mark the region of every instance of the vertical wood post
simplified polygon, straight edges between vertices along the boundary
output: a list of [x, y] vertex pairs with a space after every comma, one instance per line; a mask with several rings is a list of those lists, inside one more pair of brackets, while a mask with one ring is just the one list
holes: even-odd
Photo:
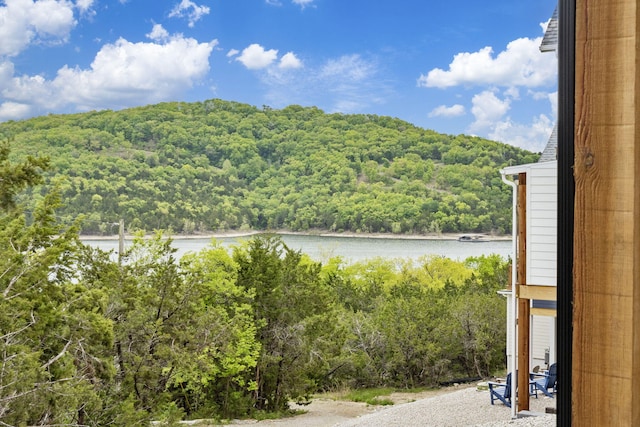
[[529, 410], [529, 364], [530, 342], [530, 299], [520, 299], [520, 295], [519, 286], [527, 284], [527, 278], [526, 271], [527, 265], [526, 260], [527, 250], [526, 246], [527, 226], [527, 200], [526, 196], [527, 192], [526, 173], [520, 173], [518, 176], [517, 214], [518, 222], [517, 239], [518, 238], [516, 298], [518, 298], [517, 312], [518, 326], [517, 336], [518, 342], [518, 360], [517, 364], [518, 368], [517, 381], [518, 388], [517, 407], [517, 411]]
[[639, 9], [636, 0], [577, 0], [575, 28], [575, 161], [574, 166], [575, 186], [572, 377], [572, 426], [640, 426], [640, 109], [639, 39]]

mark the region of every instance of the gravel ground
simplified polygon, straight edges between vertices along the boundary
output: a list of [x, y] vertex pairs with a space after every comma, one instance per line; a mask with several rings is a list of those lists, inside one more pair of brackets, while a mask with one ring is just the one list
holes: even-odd
[[[517, 426], [550, 427], [556, 425], [556, 415], [549, 415], [512, 419], [510, 409], [501, 404], [491, 405], [488, 390], [478, 390], [473, 386], [443, 390], [427, 397], [405, 403], [398, 403], [392, 406], [372, 407], [365, 404], [327, 399], [316, 399], [311, 405], [299, 408], [306, 410], [305, 414], [285, 419], [257, 421], [253, 420], [237, 420], [225, 426], [240, 426], [255, 425], [259, 427], [273, 426], [278, 427], [459, 427], [463, 426], [488, 427]], [[543, 415], [547, 407], [555, 407], [555, 399], [542, 397], [530, 399], [530, 411]], [[403, 396], [400, 400], [407, 402], [407, 396]]]
[[[473, 426], [494, 427], [515, 425], [544, 427], [556, 425], [556, 415], [549, 415], [512, 419], [510, 409], [501, 404], [490, 405], [489, 391], [481, 391], [474, 388], [465, 388], [460, 390], [400, 405], [385, 408], [336, 425], [336, 427], [422, 427], [433, 426], [444, 427]], [[540, 396], [538, 399], [532, 398], [530, 402], [530, 411], [544, 414], [546, 407], [555, 407], [555, 400]]]

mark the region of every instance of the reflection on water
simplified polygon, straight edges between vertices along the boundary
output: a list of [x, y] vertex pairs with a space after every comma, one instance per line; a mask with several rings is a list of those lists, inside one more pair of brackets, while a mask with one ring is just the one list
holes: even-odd
[[[421, 257], [427, 255], [443, 256], [454, 259], [461, 260], [474, 256], [497, 254], [505, 258], [510, 257], [512, 248], [511, 241], [461, 242], [454, 240], [409, 239], [356, 237], [312, 236], [283, 234], [279, 235], [287, 246], [292, 249], [301, 251], [317, 261], [326, 262], [329, 258], [339, 256], [349, 263], [380, 257], [391, 259], [399, 258], [416, 260]], [[173, 244], [179, 257], [188, 252], [196, 252], [207, 247], [212, 242], [209, 238], [195, 239], [191, 238], [185, 239], [175, 238]], [[103, 249], [118, 252], [118, 241], [113, 239], [102, 239], [98, 240], [87, 240], [83, 242]], [[240, 237], [231, 237], [215, 238], [223, 246], [229, 248], [251, 238], [250, 235]], [[127, 240], [125, 246], [131, 243]]]

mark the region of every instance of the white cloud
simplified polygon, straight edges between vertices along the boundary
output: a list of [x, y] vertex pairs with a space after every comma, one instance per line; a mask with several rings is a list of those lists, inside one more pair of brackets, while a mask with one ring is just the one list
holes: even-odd
[[558, 107], [557, 102], [558, 95], [557, 91], [552, 92], [540, 91], [529, 91], [528, 94], [532, 99], [537, 101], [544, 100], [548, 100], [551, 107], [553, 117], [557, 117], [557, 111]]
[[17, 103], [13, 102], [5, 102], [0, 105], [0, 121], [13, 120], [17, 120], [28, 116], [31, 110], [30, 106], [26, 104]]
[[0, 93], [9, 86], [11, 78], [13, 77], [14, 71], [14, 64], [9, 61], [0, 62]]
[[507, 88], [504, 92], [504, 95], [509, 98], [515, 100], [521, 99], [520, 98], [520, 92], [517, 87], [512, 87]]
[[294, 53], [288, 52], [280, 58], [279, 68], [286, 69], [295, 69], [300, 68], [303, 66], [302, 62], [298, 59]]
[[147, 34], [145, 36], [154, 41], [161, 42], [168, 40], [170, 36], [166, 29], [160, 24], [154, 24], [154, 25], [151, 32]]
[[76, 0], [75, 3], [76, 3], [76, 7], [80, 12], [82, 14], [92, 13], [92, 7], [94, 3], [94, 0]]
[[64, 1], [42, 0], [34, 3], [30, 11], [30, 15], [29, 20], [38, 33], [44, 36], [50, 36], [65, 41], [68, 36], [71, 29], [76, 23], [73, 14], [73, 5], [69, 2]]
[[359, 111], [366, 107], [366, 99], [360, 99], [354, 98], [350, 99], [346, 98], [339, 98], [334, 101], [333, 112], [339, 112], [349, 114], [347, 113]]
[[324, 93], [329, 93], [333, 95], [333, 111], [348, 113], [361, 111], [372, 104], [378, 104], [382, 102], [387, 88], [379, 87], [380, 84], [374, 77], [378, 71], [375, 62], [365, 60], [361, 55], [353, 54], [330, 60], [320, 69], [318, 76], [319, 87], [323, 88]]
[[493, 124], [499, 120], [509, 111], [511, 101], [508, 99], [500, 100], [493, 91], [487, 90], [473, 96], [472, 101], [472, 107], [471, 111], [475, 118], [469, 129], [472, 133], [477, 134], [491, 128]]
[[236, 49], [232, 49], [230, 50], [229, 50], [226, 56], [228, 57], [232, 57], [237, 55], [241, 52], [240, 51]]
[[[311, 5], [314, 1], [315, 0], [291, 0], [293, 4], [300, 6], [303, 10], [306, 7]], [[265, 0], [265, 3], [269, 5], [276, 6], [282, 6], [282, 1], [278, 0]]]
[[193, 39], [177, 36], [164, 44], [150, 43], [133, 43], [120, 38], [115, 44], [106, 45], [99, 51], [91, 65], [91, 69], [82, 70], [77, 68], [72, 69], [65, 66], [59, 70], [56, 79], [51, 83], [63, 94], [63, 98], [69, 102], [91, 108], [102, 107], [106, 105], [122, 106], [132, 104], [141, 104], [152, 103], [171, 98], [180, 92], [193, 86], [195, 82], [206, 75], [209, 70], [208, 58], [217, 41], [209, 43], [199, 43]]
[[249, 69], [261, 69], [270, 66], [277, 58], [278, 50], [273, 49], [269, 50], [265, 50], [260, 44], [252, 44], [244, 49], [237, 59], [240, 62]]
[[484, 85], [536, 87], [553, 84], [556, 80], [557, 70], [557, 61], [554, 55], [545, 55], [540, 53], [539, 48], [541, 37], [533, 39], [521, 38], [508, 43], [506, 50], [493, 57], [493, 48], [487, 46], [476, 52], [463, 52], [455, 55], [447, 70], [436, 68], [420, 76], [418, 80], [418, 86], [444, 88], [462, 85]]
[[[468, 132], [478, 135], [482, 135], [488, 138], [536, 152], [542, 151], [553, 128], [553, 120], [543, 113], [533, 118], [530, 123], [520, 123], [515, 121], [507, 115], [515, 98], [509, 98], [509, 91], [505, 92], [505, 99], [500, 99], [494, 90], [487, 90], [473, 96], [471, 111], [476, 120], [468, 127]], [[550, 100], [554, 96], [549, 96]]]
[[188, 25], [190, 27], [194, 27], [195, 22], [199, 21], [202, 17], [210, 13], [210, 8], [207, 6], [200, 6], [193, 2], [189, 0], [181, 0], [181, 2], [174, 7], [170, 13], [168, 17], [185, 17], [189, 20]]
[[465, 106], [458, 104], [450, 106], [441, 105], [432, 110], [428, 115], [428, 117], [455, 117], [460, 116], [465, 114]]
[[293, 3], [302, 7], [303, 8], [304, 8], [312, 4], [314, 0], [292, 0]]
[[337, 59], [332, 59], [328, 61], [322, 69], [320, 73], [321, 76], [326, 78], [339, 77], [349, 81], [360, 81], [367, 78], [374, 72], [374, 68], [373, 64], [362, 59], [361, 55], [355, 54], [350, 55], [345, 55]]
[[543, 34], [547, 32], [546, 31], [550, 22], [551, 22], [551, 18], [550, 17], [547, 21], [539, 23], [540, 26]]
[[547, 98], [549, 101], [552, 109], [552, 113], [553, 117], [557, 117], [558, 113], [558, 93], [556, 90], [555, 92], [549, 93]]
[[[471, 87], [480, 87], [469, 102], [473, 120], [468, 126], [466, 132], [536, 151], [542, 150], [550, 134], [557, 112], [557, 93], [547, 91], [557, 84], [557, 59], [555, 55], [541, 53], [539, 48], [542, 38], [520, 38], [509, 43], [503, 51], [496, 53], [489, 45], [475, 52], [462, 52], [455, 55], [447, 69], [435, 68], [417, 78], [418, 86], [443, 89], [464, 87], [464, 92], [457, 94], [461, 96]], [[532, 108], [534, 102], [548, 99], [551, 107], [548, 115], [540, 114], [527, 121], [523, 112]], [[438, 117], [450, 112], [444, 105], [429, 112], [429, 117]], [[541, 30], [545, 29], [549, 22], [541, 23]], [[511, 116], [518, 116], [518, 121], [514, 120]]]
[[[174, 99], [205, 77], [209, 71], [209, 57], [217, 42], [201, 43], [181, 35], [169, 36], [165, 43], [133, 43], [121, 38], [114, 43], [103, 46], [88, 69], [61, 67], [52, 81], [40, 76], [14, 76], [14, 71], [9, 63], [0, 64], [1, 89], [3, 104], [0, 120], [11, 118], [16, 114], [25, 114], [28, 105], [32, 113], [45, 113], [51, 110], [73, 107], [78, 110], [117, 108], [154, 103]], [[150, 34], [165, 34], [157, 26]]]
[[21, 52], [33, 43], [49, 43], [54, 44], [67, 42], [71, 29], [76, 25], [73, 12], [74, 5], [69, 1], [61, 0], [42, 0], [34, 2], [30, 0], [4, 0], [5, 6], [0, 8], [0, 55], [15, 56]]
[[550, 118], [543, 114], [533, 118], [532, 124], [526, 124], [516, 123], [509, 119], [496, 122], [492, 130], [488, 135], [489, 138], [535, 152], [542, 152], [546, 144], [553, 129], [554, 123]]
[[548, 98], [549, 94], [548, 92], [542, 91], [528, 91], [528, 95], [531, 96], [532, 99], [537, 100], [543, 100]]
[[8, 102], [14, 102], [26, 104], [37, 103], [46, 108], [50, 108], [57, 105], [60, 100], [52, 90], [51, 85], [46, 81], [44, 77], [36, 75], [37, 76], [24, 76], [16, 77], [11, 79], [2, 93], [4, 99]]
[[309, 66], [305, 64], [304, 68], [294, 69], [284, 69], [277, 67], [271, 67], [259, 75], [262, 82], [268, 89], [265, 99], [265, 104], [280, 108], [291, 104], [314, 105], [329, 112], [352, 113], [365, 113], [373, 104], [381, 104], [394, 95], [388, 83], [380, 77], [376, 61], [365, 58], [360, 55], [345, 55], [341, 57], [331, 59], [318, 66]]

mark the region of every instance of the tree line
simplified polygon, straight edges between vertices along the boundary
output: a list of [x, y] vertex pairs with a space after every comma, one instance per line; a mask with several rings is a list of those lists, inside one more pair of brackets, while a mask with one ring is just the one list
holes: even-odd
[[164, 229], [187, 234], [217, 230], [314, 230], [411, 234], [450, 232], [490, 232], [501, 234], [510, 231], [510, 193], [499, 178], [500, 167], [537, 161], [538, 155], [502, 143], [464, 135], [448, 135], [422, 129], [395, 118], [365, 114], [327, 114], [314, 107], [290, 106], [279, 110], [214, 99], [195, 103], [166, 103], [118, 111], [101, 111], [67, 115], [52, 115], [0, 124], [0, 138], [12, 139], [12, 157], [18, 161], [33, 153], [50, 157], [53, 168], [46, 178], [57, 180], [64, 203], [58, 214], [69, 224], [80, 214], [86, 215], [81, 232], [95, 234], [114, 234], [113, 224], [123, 218], [131, 231]]
[[[0, 422], [4, 425], [147, 425], [153, 420], [168, 421], [186, 418], [233, 418], [286, 410], [291, 400], [306, 401], [316, 392], [340, 388], [384, 386], [403, 388], [434, 385], [461, 376], [487, 376], [503, 366], [505, 347], [505, 303], [496, 292], [507, 282], [507, 264], [498, 256], [486, 256], [457, 261], [433, 256], [417, 261], [377, 259], [350, 265], [338, 257], [323, 264], [289, 248], [277, 237], [260, 236], [228, 250], [213, 241], [209, 248], [177, 259], [170, 240], [159, 233], [147, 239], [141, 233], [123, 254], [108, 253], [79, 242], [80, 220], [70, 224], [60, 221], [56, 212], [63, 207], [63, 185], [43, 186], [43, 172], [50, 167], [46, 159], [30, 157], [20, 162], [10, 162], [8, 145], [0, 146], [0, 392]], [[33, 206], [27, 198], [34, 198], [33, 210], [27, 216], [24, 206]]]

